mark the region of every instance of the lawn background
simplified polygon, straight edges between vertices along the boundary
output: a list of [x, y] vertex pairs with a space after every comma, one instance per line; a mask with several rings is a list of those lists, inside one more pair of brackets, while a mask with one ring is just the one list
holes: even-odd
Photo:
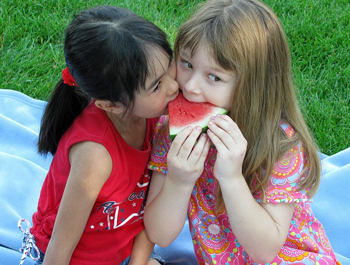
[[[292, 54], [295, 82], [298, 88], [298, 98], [307, 122], [322, 152], [328, 155], [336, 153], [350, 146], [350, 0], [264, 0], [267, 4], [271, 6], [280, 19], [285, 29]], [[99, 5], [116, 5], [124, 7], [153, 22], [161, 28], [168, 34], [171, 44], [173, 44], [177, 29], [191, 14], [197, 4], [203, 2], [199, 0], [127, 0], [123, 1], [97, 0], [1, 0], [0, 5], [0, 53], [1, 57], [0, 82], [0, 88], [17, 90], [37, 99], [47, 100], [49, 95], [65, 67], [63, 53], [63, 45], [64, 31], [73, 17], [83, 9]]]

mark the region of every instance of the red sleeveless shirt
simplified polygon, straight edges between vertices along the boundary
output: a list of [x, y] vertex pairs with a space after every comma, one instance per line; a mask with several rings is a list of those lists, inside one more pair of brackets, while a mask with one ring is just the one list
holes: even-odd
[[82, 236], [72, 256], [70, 264], [91, 265], [95, 264], [106, 265], [119, 264], [131, 254], [134, 238], [144, 227], [143, 221], [144, 201], [150, 178], [146, 166], [150, 156], [152, 133], [157, 119], [147, 119], [147, 130], [142, 152], [128, 145], [123, 139], [107, 116], [105, 112], [95, 106], [92, 101], [75, 120], [71, 127], [66, 131], [61, 140], [42, 188], [38, 205], [38, 210], [33, 216], [33, 227], [31, 231], [40, 250], [45, 253], [50, 239], [58, 210], [70, 170], [70, 166], [68, 154], [71, 146], [76, 143], [84, 141], [90, 141], [102, 144], [110, 153], [113, 163], [113, 168], [111, 174], [102, 188], [95, 203]]

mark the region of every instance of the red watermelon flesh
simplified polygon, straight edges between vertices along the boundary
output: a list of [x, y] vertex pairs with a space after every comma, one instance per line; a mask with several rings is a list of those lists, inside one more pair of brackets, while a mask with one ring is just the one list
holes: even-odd
[[169, 110], [169, 124], [170, 136], [172, 141], [178, 133], [186, 127], [190, 125], [193, 129], [195, 126], [199, 126], [202, 128], [202, 132], [205, 132], [207, 129], [207, 125], [210, 121], [210, 117], [214, 116], [218, 114], [225, 114], [228, 112], [224, 109], [216, 106], [210, 103], [203, 103], [191, 102], [186, 99], [181, 92], [180, 92], [176, 98], [173, 101], [169, 102], [168, 108]]

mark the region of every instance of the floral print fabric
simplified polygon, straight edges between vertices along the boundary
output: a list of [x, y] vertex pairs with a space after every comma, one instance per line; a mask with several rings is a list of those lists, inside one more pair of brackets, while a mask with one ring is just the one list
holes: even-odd
[[[303, 178], [305, 159], [301, 144], [291, 148], [275, 166], [269, 180], [269, 184], [263, 197], [261, 193], [252, 194], [258, 203], [263, 203], [260, 198], [265, 197], [266, 203], [296, 203], [286, 242], [270, 265], [283, 264], [316, 264], [320, 265], [333, 264], [340, 264], [337, 260], [321, 223], [314, 217], [307, 194], [307, 190], [298, 191], [298, 184]], [[243, 264], [256, 264], [245, 251], [232, 232], [228, 216], [224, 210], [215, 214], [215, 191], [218, 184], [213, 174], [213, 168], [216, 158], [216, 148], [211, 148], [205, 162], [205, 169], [195, 184], [189, 203], [188, 214], [192, 239], [197, 260], [200, 265], [215, 264], [220, 265]], [[163, 126], [168, 117], [164, 116], [158, 121], [149, 168], [167, 174], [166, 154], [171, 144], [167, 125]], [[289, 137], [294, 134], [293, 128], [285, 123], [280, 125]]]

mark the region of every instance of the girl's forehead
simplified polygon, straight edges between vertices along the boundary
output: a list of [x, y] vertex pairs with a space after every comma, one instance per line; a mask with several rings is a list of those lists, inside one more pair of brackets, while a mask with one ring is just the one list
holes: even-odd
[[207, 43], [199, 43], [199, 45], [195, 47], [185, 47], [179, 50], [179, 54], [188, 58], [192, 58], [199, 55], [207, 57], [209, 60], [215, 62], [213, 63], [217, 63], [216, 57], [214, 56], [214, 52], [211, 46], [207, 45], [205, 44]]
[[151, 55], [150, 54], [149, 65], [149, 69], [145, 85], [145, 90], [148, 91], [152, 89], [159, 81], [163, 75], [167, 72], [172, 60], [169, 55], [168, 55], [163, 52], [156, 51], [156, 52]]
[[193, 55], [197, 49], [200, 45], [209, 46], [207, 47], [211, 46], [208, 41], [205, 33], [196, 31], [196, 32], [189, 31], [184, 34], [181, 34], [176, 44], [178, 46], [174, 48], [178, 50], [178, 51], [182, 49], [188, 49]]

